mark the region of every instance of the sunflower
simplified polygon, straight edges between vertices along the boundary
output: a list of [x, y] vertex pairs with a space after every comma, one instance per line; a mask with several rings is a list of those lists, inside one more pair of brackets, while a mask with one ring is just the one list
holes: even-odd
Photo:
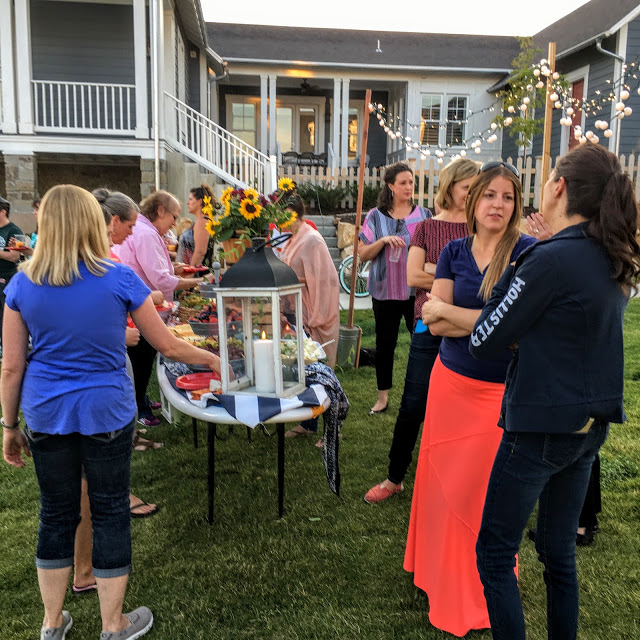
[[222, 203], [227, 204], [230, 200], [232, 195], [233, 189], [232, 187], [227, 187], [223, 192], [220, 199]]
[[222, 217], [225, 218], [231, 215], [231, 205], [230, 201], [228, 201], [224, 203], [224, 212]]
[[202, 213], [206, 215], [207, 216], [211, 216], [213, 209], [211, 202], [211, 197], [207, 196], [206, 195], [203, 199], [204, 204], [202, 208]]
[[[214, 219], [208, 219], [206, 223], [205, 227], [210, 236], [214, 236], [215, 234], [215, 229], [216, 223], [215, 225]], [[220, 224], [219, 221], [218, 224]]]
[[296, 222], [297, 218], [297, 213], [295, 212], [291, 212], [291, 217], [286, 221], [280, 224], [281, 229], [285, 229], [291, 226]]
[[247, 220], [251, 220], [260, 216], [260, 214], [262, 207], [258, 204], [247, 198], [246, 198], [241, 201], [240, 205], [239, 210], [242, 216]]
[[278, 181], [278, 189], [285, 192], [291, 191], [295, 188], [295, 184], [290, 178], [284, 177]]
[[260, 196], [259, 192], [255, 189], [253, 188], [248, 188], [244, 190], [245, 197], [254, 201], [257, 202]]

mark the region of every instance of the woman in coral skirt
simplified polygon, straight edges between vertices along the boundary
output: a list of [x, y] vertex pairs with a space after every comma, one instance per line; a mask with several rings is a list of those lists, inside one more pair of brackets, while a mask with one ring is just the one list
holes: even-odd
[[502, 433], [498, 426], [505, 376], [512, 353], [507, 349], [493, 360], [477, 361], [468, 352], [469, 335], [491, 290], [509, 263], [536, 240], [519, 232], [519, 225], [522, 213], [521, 185], [516, 167], [503, 163], [491, 162], [484, 165], [469, 189], [466, 208], [469, 236], [449, 243], [440, 254], [431, 295], [423, 307], [423, 321], [434, 335], [444, 336], [431, 378], [413, 497], [404, 568], [414, 574], [414, 583], [428, 594], [429, 602], [429, 620], [433, 626], [462, 638], [470, 630], [490, 627], [486, 603], [476, 564], [475, 550], [489, 476]]

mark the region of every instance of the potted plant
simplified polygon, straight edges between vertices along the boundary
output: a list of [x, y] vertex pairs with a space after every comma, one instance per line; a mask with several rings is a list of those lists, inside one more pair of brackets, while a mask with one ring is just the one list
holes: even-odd
[[296, 186], [290, 178], [280, 178], [276, 191], [267, 196], [262, 195], [257, 190], [250, 187], [244, 189], [229, 187], [223, 191], [218, 208], [214, 210], [209, 197], [204, 198], [203, 211], [207, 218], [206, 228], [210, 235], [222, 244], [222, 253], [227, 263], [236, 263], [254, 238], [267, 238], [271, 224], [283, 230], [292, 225], [297, 218], [297, 214], [286, 209], [287, 199]]

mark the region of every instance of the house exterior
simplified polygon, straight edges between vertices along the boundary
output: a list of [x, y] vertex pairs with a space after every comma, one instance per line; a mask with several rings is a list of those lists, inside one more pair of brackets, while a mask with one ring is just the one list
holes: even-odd
[[[463, 142], [473, 134], [486, 130], [495, 114], [489, 110], [495, 103], [495, 95], [486, 92], [488, 88], [507, 73], [520, 46], [515, 38], [505, 37], [383, 32], [208, 23], [208, 39], [211, 46], [228, 64], [228, 75], [212, 87], [212, 100], [218, 110], [215, 118], [221, 125], [265, 154], [277, 156], [284, 163], [297, 154], [305, 161], [343, 168], [357, 164], [360, 153], [363, 117], [371, 117], [367, 152], [369, 166], [377, 166], [416, 156], [399, 140], [391, 140], [368, 113], [364, 103], [365, 89], [372, 89], [372, 99], [397, 119], [396, 125], [404, 135], [435, 150], [439, 146], [452, 155], [464, 147]], [[481, 158], [499, 155], [501, 141], [499, 137], [494, 144], [483, 145]]]
[[[635, 0], [592, 0], [535, 35], [534, 42], [546, 54], [548, 42], [556, 42], [556, 69], [567, 77], [573, 98], [595, 100], [602, 109], [585, 112], [579, 108], [573, 116], [571, 127], [560, 125], [561, 110], [554, 110], [550, 150], [552, 158], [562, 155], [579, 142], [574, 139], [574, 127], [579, 124], [583, 131], [591, 130], [600, 134], [595, 127], [596, 120], [605, 120], [611, 123], [613, 134], [609, 139], [599, 134], [599, 142], [613, 152], [626, 155], [640, 152], [640, 96], [635, 89], [640, 85], [638, 66], [640, 59], [640, 4]], [[625, 104], [633, 109], [633, 115], [620, 121], [614, 118], [622, 84], [628, 84], [632, 90]], [[522, 147], [518, 148], [513, 139], [505, 133], [503, 137], [502, 153], [504, 157], [523, 155]], [[542, 135], [537, 135], [527, 153], [536, 157], [542, 155]], [[601, 99], [612, 93], [615, 99], [602, 103]]]
[[[175, 105], [209, 115], [209, 78], [222, 71], [221, 60], [207, 47], [205, 26], [199, 3], [183, 0], [105, 0], [101, 2], [49, 0], [0, 0], [0, 66], [1, 70], [0, 151], [0, 190], [13, 205], [12, 219], [26, 230], [32, 229], [31, 200], [55, 183], [72, 182], [90, 188], [106, 186], [123, 190], [136, 198], [148, 194], [156, 182], [154, 168], [158, 157], [160, 187], [167, 185], [168, 161], [174, 147], [167, 142], [177, 132]], [[156, 128], [154, 116], [156, 102], [159, 114]]]

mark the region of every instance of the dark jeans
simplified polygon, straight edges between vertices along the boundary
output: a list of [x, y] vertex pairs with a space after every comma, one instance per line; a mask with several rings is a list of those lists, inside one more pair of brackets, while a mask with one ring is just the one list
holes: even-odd
[[525, 640], [525, 627], [519, 591], [514, 571], [515, 559], [526, 523], [538, 500], [539, 502], [536, 543], [539, 560], [544, 564], [544, 575], [547, 591], [547, 620], [549, 640], [574, 640], [577, 635], [578, 613], [578, 586], [575, 560], [576, 532], [593, 462], [608, 433], [608, 424], [595, 424], [587, 434], [504, 433], [491, 472], [477, 546], [477, 563], [487, 603], [494, 640]]
[[438, 354], [441, 337], [432, 335], [428, 331], [420, 333], [413, 333], [411, 340], [403, 394], [399, 411], [394, 430], [389, 459], [388, 479], [395, 484], [399, 484], [405, 476], [412, 459], [412, 453], [415, 446], [421, 423], [424, 421], [430, 376], [436, 358]]
[[81, 474], [83, 467], [87, 477], [93, 529], [93, 545], [92, 560], [94, 575], [100, 578], [109, 578], [127, 575], [131, 569], [131, 545], [129, 491], [131, 444], [134, 422], [114, 432], [86, 436], [77, 433], [66, 435], [51, 435], [25, 430], [33, 457], [41, 494], [40, 521], [35, 565], [41, 569], [57, 569], [73, 566], [75, 532], [80, 520]]
[[600, 459], [597, 455], [592, 466], [587, 492], [579, 520], [579, 527], [583, 527], [592, 529], [598, 526], [598, 521], [597, 514], [601, 512], [601, 497], [600, 474]]
[[408, 331], [412, 333], [414, 321], [414, 305], [415, 299], [412, 295], [408, 300], [401, 301], [395, 300], [378, 300], [372, 297], [372, 306], [375, 320], [376, 340], [376, 374], [378, 390], [387, 390], [392, 387], [393, 365], [394, 354], [401, 321], [403, 317]]
[[134, 382], [136, 402], [139, 418], [151, 417], [152, 413], [147, 394], [147, 389], [152, 373], [155, 357], [157, 352], [141, 335], [139, 343], [132, 347], [128, 347], [127, 350], [131, 363], [134, 375]]

